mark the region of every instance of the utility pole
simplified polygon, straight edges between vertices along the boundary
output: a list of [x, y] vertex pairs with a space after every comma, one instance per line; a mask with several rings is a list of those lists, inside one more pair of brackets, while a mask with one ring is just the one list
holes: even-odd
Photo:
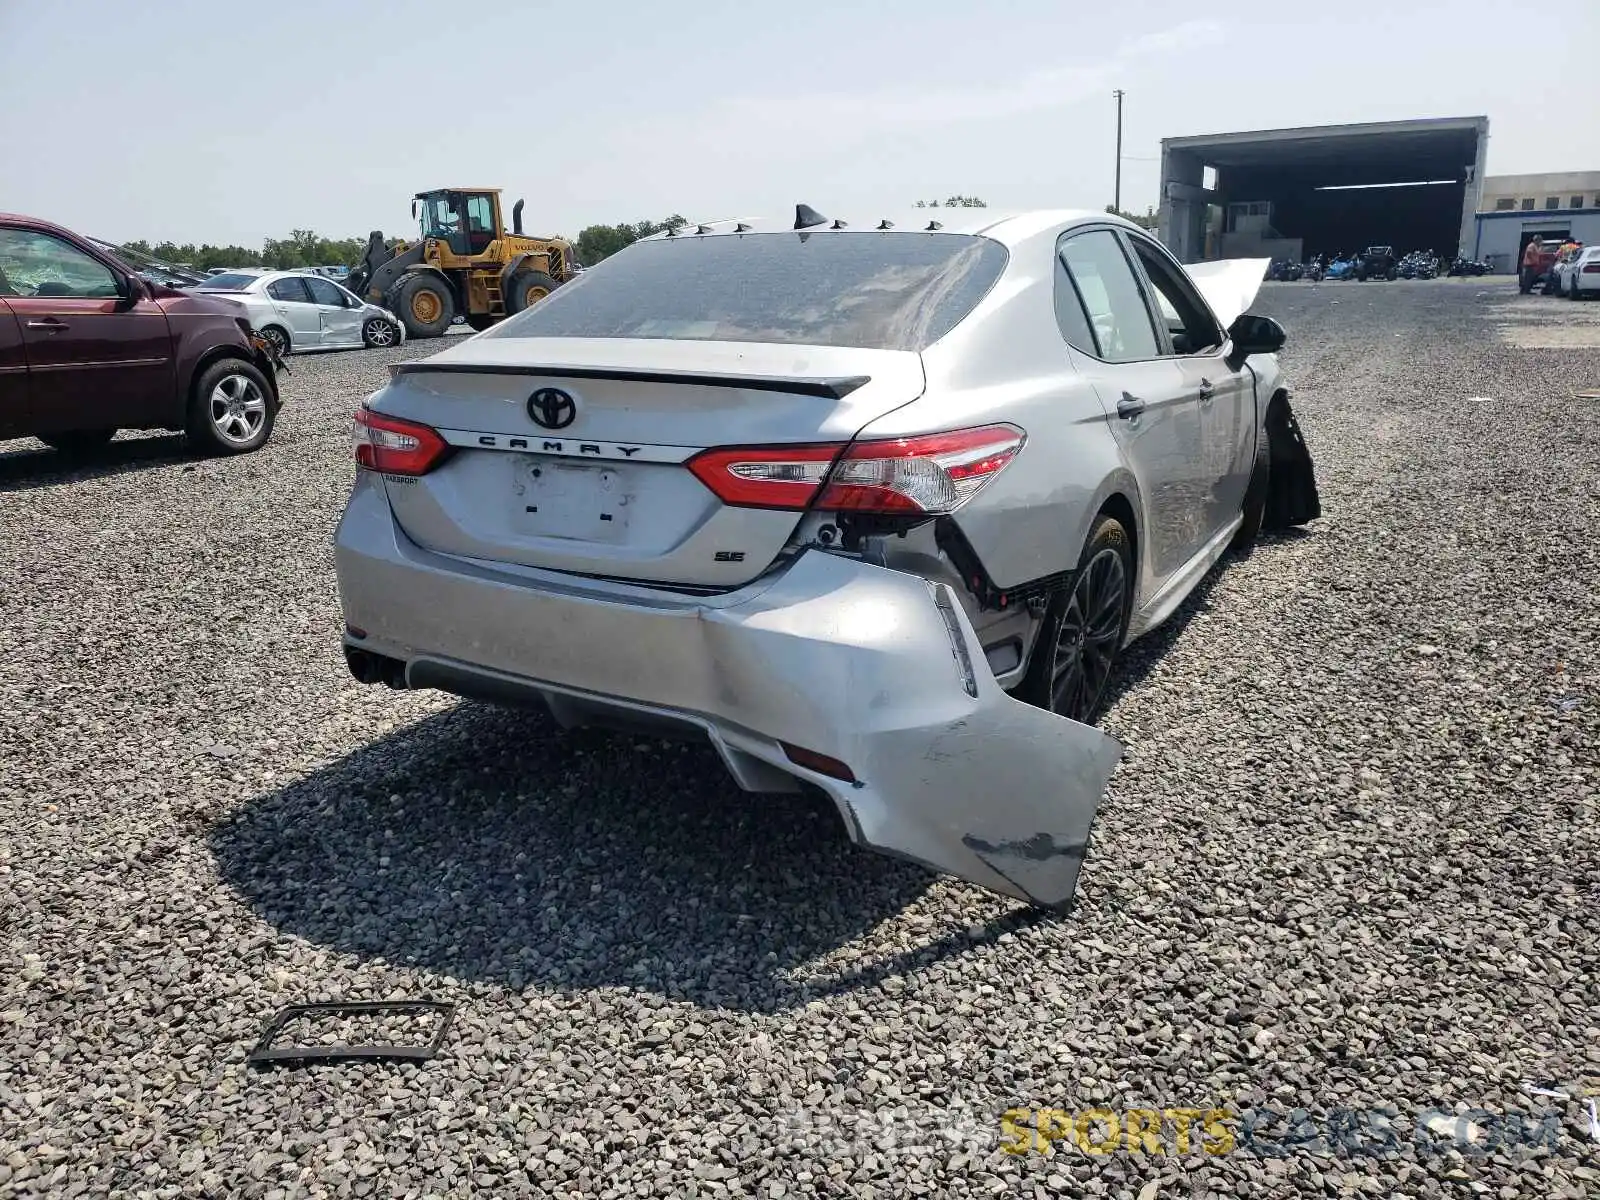
[[1114, 208], [1117, 212], [1121, 213], [1120, 198], [1121, 165], [1122, 159], [1122, 103], [1125, 92], [1121, 89], [1116, 89], [1113, 93], [1116, 100], [1116, 150], [1114, 200]]

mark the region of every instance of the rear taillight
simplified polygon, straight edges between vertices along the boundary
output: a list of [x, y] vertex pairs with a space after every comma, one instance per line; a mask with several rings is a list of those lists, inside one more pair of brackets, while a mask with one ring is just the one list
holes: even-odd
[[1590, 274], [1600, 274], [1600, 261], [1592, 261], [1582, 266], [1581, 273]]
[[724, 504], [740, 507], [803, 510], [809, 505], [833, 462], [845, 447], [842, 443], [829, 444], [708, 449], [689, 460], [688, 467]]
[[437, 466], [452, 448], [429, 426], [378, 413], [364, 407], [356, 411], [354, 437], [357, 461], [362, 468], [387, 474], [419, 477]]
[[909, 438], [825, 445], [716, 448], [691, 458], [689, 467], [724, 503], [735, 506], [801, 510], [811, 505], [821, 510], [902, 515], [950, 513], [967, 501], [1017, 455], [1026, 438], [1021, 430], [1009, 425], [994, 425]]

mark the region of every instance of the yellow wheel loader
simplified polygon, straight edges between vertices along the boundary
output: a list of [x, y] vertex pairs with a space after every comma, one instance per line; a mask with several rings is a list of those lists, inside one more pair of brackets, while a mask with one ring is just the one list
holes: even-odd
[[442, 336], [458, 315], [477, 331], [535, 304], [582, 269], [566, 239], [524, 236], [521, 223], [522, 200], [512, 210], [513, 231], [506, 233], [502, 221], [499, 188], [446, 188], [416, 194], [412, 206], [413, 217], [420, 216], [420, 240], [388, 247], [381, 231], [372, 231], [364, 259], [352, 269], [345, 285], [364, 299], [392, 310], [405, 325], [410, 339]]

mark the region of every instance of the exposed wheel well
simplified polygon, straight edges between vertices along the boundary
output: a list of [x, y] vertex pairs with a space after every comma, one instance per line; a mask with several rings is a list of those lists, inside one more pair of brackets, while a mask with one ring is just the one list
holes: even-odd
[[1100, 507], [1099, 514], [1113, 517], [1121, 523], [1128, 534], [1134, 567], [1135, 585], [1133, 591], [1137, 592], [1137, 579], [1139, 571], [1140, 533], [1132, 504], [1122, 493], [1114, 493], [1105, 500]]

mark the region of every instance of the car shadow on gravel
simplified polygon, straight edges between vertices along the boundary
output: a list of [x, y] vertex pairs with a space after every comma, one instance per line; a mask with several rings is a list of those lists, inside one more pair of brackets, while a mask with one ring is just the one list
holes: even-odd
[[[1229, 571], [1251, 571], [1251, 558], [1240, 559], [1230, 553], [1209, 571], [1166, 622], [1128, 647], [1115, 665], [1113, 674], [1107, 685], [1104, 707], [1109, 709], [1124, 695], [1141, 684], [1160, 662], [1196, 615], [1211, 609], [1211, 597], [1219, 582]], [[1269, 554], [1274, 547], [1292, 545], [1317, 535], [1313, 529], [1295, 527], [1278, 531], [1264, 531], [1258, 537], [1254, 553]]]
[[777, 1011], [835, 991], [873, 986], [1038, 918], [1016, 909], [972, 929], [958, 918], [947, 923], [948, 933], [880, 954], [852, 946], [843, 971], [829, 957], [915, 902], [935, 878], [923, 869], [854, 847], [831, 804], [819, 796], [748, 795], [737, 789], [710, 748], [594, 731], [563, 732], [543, 713], [461, 704], [379, 740], [278, 791], [259, 796], [213, 830], [210, 841], [222, 877], [273, 927], [335, 950], [520, 990], [630, 986], [709, 1007]]
[[112, 476], [195, 457], [184, 436], [177, 434], [120, 438], [96, 450], [64, 454], [39, 443], [22, 443], [16, 450], [0, 451], [0, 493], [23, 491]]

